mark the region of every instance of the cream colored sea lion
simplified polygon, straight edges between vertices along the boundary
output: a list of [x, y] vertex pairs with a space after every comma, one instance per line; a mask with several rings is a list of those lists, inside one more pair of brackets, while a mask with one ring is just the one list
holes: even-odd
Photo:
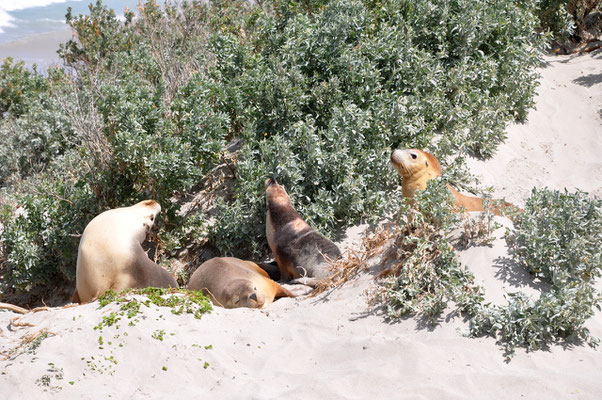
[[116, 291], [121, 291], [128, 288], [161, 287], [179, 287], [171, 274], [148, 258], [141, 245], [153, 226], [156, 217], [161, 210], [160, 204], [153, 200], [145, 200], [132, 206], [114, 209], [106, 211], [93, 218], [86, 227], [79, 244], [76, 277], [76, 289], [72, 301], [84, 303], [92, 300], [109, 289]]
[[305, 222], [293, 207], [290, 199], [284, 188], [275, 181], [272, 177], [265, 181], [266, 198], [267, 204], [266, 231], [268, 243], [276, 259], [282, 280], [287, 281], [294, 279], [291, 283], [301, 283], [314, 287], [321, 281], [330, 276], [330, 263], [340, 257], [340, 251], [334, 243], [316, 231]]
[[210, 296], [214, 304], [227, 308], [247, 307], [252, 308], [262, 308], [273, 302], [276, 298], [285, 297], [295, 297], [295, 295], [271, 279], [266, 272], [256, 264], [252, 262], [229, 257], [216, 257], [205, 262], [198, 267], [191, 277], [188, 286], [188, 290], [201, 290], [206, 294]]
[[[442, 169], [439, 162], [435, 156], [429, 153], [416, 149], [407, 149], [401, 150], [397, 149], [392, 152], [391, 157], [391, 161], [393, 165], [403, 177], [402, 188], [402, 193], [404, 197], [413, 198], [416, 191], [426, 189], [428, 181], [437, 177], [442, 176]], [[484, 211], [483, 203], [483, 199], [476, 197], [463, 195], [447, 183], [448, 188], [454, 197], [456, 207], [463, 208], [467, 211]], [[513, 211], [520, 210], [515, 206], [506, 202], [501, 202], [502, 205], [497, 205], [500, 201], [495, 200], [489, 209], [496, 215], [502, 215], [505, 207], [509, 207]]]

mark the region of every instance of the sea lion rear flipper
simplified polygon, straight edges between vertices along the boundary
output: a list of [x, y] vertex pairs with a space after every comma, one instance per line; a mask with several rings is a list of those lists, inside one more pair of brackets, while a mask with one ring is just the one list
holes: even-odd
[[81, 305], [81, 301], [76, 287], [72, 296], [71, 302], [74, 303], [80, 303]]
[[313, 288], [317, 287], [320, 282], [322, 282], [322, 279], [317, 278], [313, 277], [301, 277], [296, 279], [295, 279], [288, 282], [290, 284], [301, 284], [312, 287]]

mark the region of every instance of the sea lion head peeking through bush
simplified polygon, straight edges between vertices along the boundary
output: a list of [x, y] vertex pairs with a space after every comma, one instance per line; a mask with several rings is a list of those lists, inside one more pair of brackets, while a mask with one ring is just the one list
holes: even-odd
[[[412, 198], [418, 190], [425, 190], [429, 180], [442, 176], [442, 169], [440, 163], [434, 155], [418, 149], [397, 149], [392, 152], [390, 158], [392, 164], [402, 176], [403, 180], [402, 185], [402, 193], [404, 197]], [[448, 189], [450, 190], [455, 199], [455, 206], [459, 209], [463, 209], [467, 211], [485, 211], [482, 198], [464, 195], [448, 184], [447, 185]], [[495, 200], [491, 205], [486, 208], [497, 215], [512, 214], [521, 209], [505, 201]]]
[[404, 197], [413, 197], [416, 191], [425, 189], [428, 181], [442, 175], [442, 170], [438, 160], [431, 154], [415, 149], [398, 150], [393, 151], [390, 158], [393, 165], [403, 177], [402, 193]]

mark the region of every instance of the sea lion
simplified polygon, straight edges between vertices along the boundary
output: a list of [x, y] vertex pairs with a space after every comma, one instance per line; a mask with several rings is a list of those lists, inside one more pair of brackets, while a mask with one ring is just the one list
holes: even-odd
[[305, 222], [293, 207], [290, 199], [285, 189], [272, 178], [268, 178], [265, 182], [267, 208], [266, 225], [266, 234], [269, 246], [273, 253], [279, 268], [281, 278], [284, 282], [294, 280], [290, 283], [301, 283], [314, 287], [321, 281], [330, 276], [330, 263], [340, 257], [340, 251], [334, 243], [316, 231]]
[[[442, 169], [439, 162], [435, 156], [422, 150], [415, 149], [393, 150], [390, 158], [393, 165], [403, 177], [402, 188], [402, 193], [404, 197], [413, 198], [417, 190], [425, 190], [428, 181], [437, 177], [442, 176]], [[455, 199], [455, 206], [459, 209], [463, 208], [467, 211], [485, 211], [482, 198], [463, 195], [450, 185], [447, 184], [448, 189], [450, 190]], [[488, 209], [497, 215], [503, 215], [504, 209], [508, 208], [514, 211], [519, 209], [515, 206], [504, 201], [500, 201], [496, 200]]]
[[262, 308], [273, 302], [278, 297], [295, 297], [295, 295], [271, 279], [266, 272], [255, 263], [230, 257], [216, 257], [205, 262], [198, 267], [191, 277], [188, 286], [188, 290], [201, 290], [206, 294], [210, 296], [214, 304], [227, 308], [247, 307], [252, 308]]
[[145, 200], [132, 206], [108, 210], [98, 215], [89, 222], [84, 231], [79, 244], [76, 275], [76, 288], [72, 301], [83, 303], [91, 301], [101, 294], [108, 290], [121, 291], [128, 288], [142, 288], [150, 286], [159, 287], [179, 287], [171, 274], [148, 258], [141, 245], [152, 228], [156, 217], [161, 210], [161, 206], [155, 200]]

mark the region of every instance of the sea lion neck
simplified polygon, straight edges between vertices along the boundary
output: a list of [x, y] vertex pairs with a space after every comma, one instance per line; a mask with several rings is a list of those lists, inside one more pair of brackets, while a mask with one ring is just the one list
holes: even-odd
[[268, 211], [270, 215], [271, 221], [275, 226], [283, 226], [288, 223], [295, 220], [302, 220], [301, 216], [298, 213], [293, 207], [289, 199], [282, 196], [270, 196], [267, 203]]

